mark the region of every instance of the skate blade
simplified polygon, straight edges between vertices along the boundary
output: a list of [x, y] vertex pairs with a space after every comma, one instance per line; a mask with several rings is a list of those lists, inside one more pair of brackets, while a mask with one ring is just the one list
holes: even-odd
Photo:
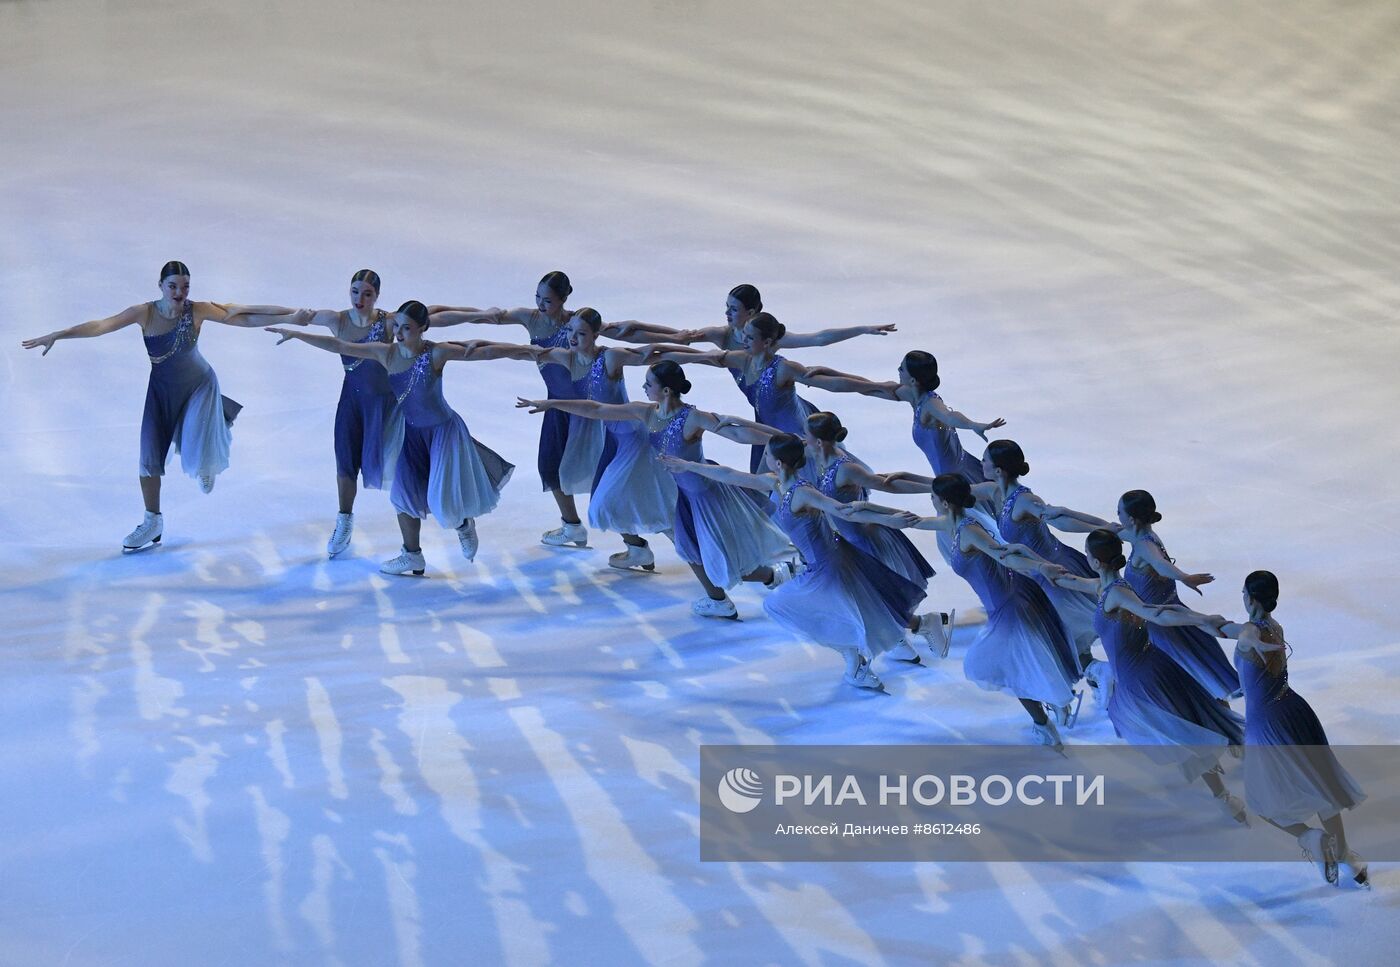
[[141, 553], [150, 550], [156, 547], [160, 544], [160, 538], [156, 538], [145, 544], [134, 547], [123, 545], [122, 551], [123, 555]]
[[1074, 692], [1075, 697], [1071, 713], [1068, 715], [1065, 724], [1065, 728], [1070, 729], [1074, 728], [1079, 716], [1085, 692], [1081, 689]]
[[623, 572], [642, 574], [657, 574], [655, 564], [649, 565], [620, 565], [609, 563], [610, 569]]

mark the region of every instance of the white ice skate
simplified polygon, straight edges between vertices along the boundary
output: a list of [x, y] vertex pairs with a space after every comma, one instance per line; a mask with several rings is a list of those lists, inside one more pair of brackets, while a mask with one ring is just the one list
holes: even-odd
[[784, 560], [776, 563], [771, 566], [772, 577], [763, 584], [769, 590], [773, 590], [795, 577], [800, 571], [800, 566], [789, 560]]
[[127, 535], [123, 542], [123, 552], [127, 553], [143, 549], [149, 545], [154, 545], [160, 542], [163, 532], [163, 515], [158, 512], [154, 513], [147, 511], [144, 516], [143, 522]]
[[200, 487], [203, 493], [207, 494], [211, 492], [214, 487], [215, 481], [215, 477], [210, 474], [201, 474], [198, 478]]
[[1320, 829], [1310, 828], [1296, 839], [1305, 858], [1314, 865], [1329, 884], [1335, 885], [1338, 880], [1338, 865], [1336, 855], [1336, 839]]
[[1034, 724], [1032, 728], [1033, 734], [1040, 744], [1048, 747], [1061, 754], [1064, 752], [1062, 740], [1054, 721], [1048, 720], [1044, 725]]
[[581, 548], [587, 546], [588, 531], [581, 523], [570, 523], [561, 521], [561, 526], [544, 533], [541, 538], [541, 543], [550, 546], [566, 546], [573, 545]]
[[608, 561], [610, 567], [622, 570], [640, 569], [649, 572], [655, 571], [654, 555], [649, 546], [644, 543], [640, 545], [627, 545], [624, 551], [610, 555]]
[[737, 619], [737, 608], [727, 595], [719, 599], [713, 599], [707, 596], [697, 599], [692, 605], [692, 611], [696, 616], [732, 619]]
[[1116, 682], [1109, 662], [1095, 659], [1088, 664], [1084, 671], [1084, 678], [1094, 696], [1095, 704], [1101, 709], [1106, 708], [1112, 697]]
[[380, 566], [380, 571], [387, 574], [400, 575], [411, 573], [417, 576], [423, 575], [425, 571], [425, 560], [421, 551], [410, 551], [403, 547], [398, 557], [382, 562]]
[[848, 671], [843, 676], [843, 681], [856, 687], [874, 690], [883, 690], [883, 683], [874, 671], [869, 662], [862, 659], [854, 671]]
[[353, 529], [353, 513], [338, 513], [333, 533], [327, 544], [327, 555], [332, 558], [345, 551], [349, 546]]
[[1339, 861], [1339, 869], [1342, 874], [1360, 887], [1369, 890], [1371, 886], [1369, 880], [1368, 868], [1366, 862], [1354, 850], [1348, 849]]
[[476, 529], [474, 518], [469, 518], [456, 529], [462, 553], [467, 561], [473, 561], [479, 547], [479, 540]]
[[922, 657], [942, 659], [947, 657], [951, 642], [952, 621], [956, 611], [946, 616], [940, 613], [919, 614], [916, 628], [906, 632], [906, 643], [914, 649]]

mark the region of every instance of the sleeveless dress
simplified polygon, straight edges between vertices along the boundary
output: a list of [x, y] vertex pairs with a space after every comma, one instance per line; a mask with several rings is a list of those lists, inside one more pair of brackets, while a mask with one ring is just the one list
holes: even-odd
[[[190, 477], [215, 476], [228, 467], [231, 442], [230, 428], [242, 405], [221, 395], [216, 374], [197, 349], [198, 334], [193, 317], [193, 304], [187, 301], [174, 329], [156, 336], [142, 335], [151, 366], [141, 428], [140, 477], [163, 477], [172, 443], [180, 456], [182, 470]], [[154, 302], [148, 304], [148, 321], [158, 317]]]
[[[1151, 642], [1184, 668], [1215, 698], [1228, 699], [1240, 695], [1240, 680], [1218, 640], [1202, 629], [1195, 627], [1165, 627], [1152, 625], [1147, 629]], [[1126, 576], [1129, 586], [1146, 604], [1182, 604], [1177, 594], [1175, 580], [1161, 577], [1151, 570], [1139, 568], [1130, 561]], [[1166, 550], [1156, 535], [1150, 533], [1145, 536], [1167, 557]]]
[[[1367, 796], [1332, 753], [1325, 731], [1309, 704], [1289, 687], [1286, 660], [1277, 676], [1270, 674], [1266, 665], [1237, 647], [1234, 656], [1246, 703], [1244, 775], [1247, 806], [1258, 814], [1282, 825], [1309, 822], [1314, 815], [1328, 818], [1361, 803]], [[1268, 620], [1252, 622], [1265, 633], [1271, 632]]]
[[[557, 490], [573, 495], [588, 493], [592, 485], [605, 434], [599, 421], [551, 410], [543, 414], [537, 464], [543, 490]], [[547, 362], [537, 365], [550, 399], [586, 399], [583, 385], [586, 379], [574, 380], [568, 366]], [[547, 348], [566, 348], [569, 340], [567, 327], [561, 326], [548, 336], [530, 339], [532, 345]]]
[[[748, 384], [744, 370], [731, 370], [739, 387], [754, 408], [756, 421], [802, 438], [805, 433], [807, 416], [818, 410], [814, 405], [798, 396], [794, 384], [783, 388], [775, 385], [776, 370], [784, 357], [775, 355], [752, 384]], [[751, 449], [750, 473], [760, 472], [764, 453], [764, 445], [754, 445]]]
[[[933, 568], [903, 532], [898, 529], [875, 523], [863, 523], [837, 518], [829, 518], [830, 524], [842, 538], [920, 587], [925, 587], [935, 572]], [[837, 486], [837, 480], [842, 466], [853, 462], [864, 467], [862, 462], [843, 450], [839, 450], [838, 455], [817, 478], [815, 486], [824, 495], [845, 504], [868, 499], [868, 493], [864, 488], [856, 486]]]
[[[935, 391], [931, 390], [921, 395], [913, 412], [912, 438], [917, 447], [923, 452], [934, 474], [961, 473], [972, 485], [986, 481], [981, 462], [964, 451], [956, 429], [935, 421], [932, 427], [923, 426], [921, 420], [923, 407], [929, 398], [941, 399]], [[995, 521], [999, 510], [994, 501], [979, 497], [977, 505], [967, 512], [992, 534], [1000, 533]], [[936, 538], [941, 553], [951, 565], [951, 534], [939, 531]]]
[[1056, 611], [1038, 585], [1032, 579], [1012, 571], [978, 551], [966, 552], [959, 548], [962, 534], [967, 525], [980, 522], [965, 516], [959, 521], [950, 543], [950, 567], [974, 588], [987, 613], [987, 621], [966, 651], [963, 670], [967, 679], [987, 690], [998, 691], [1060, 707], [1071, 703], [1073, 682], [1079, 677], [1074, 651]]
[[[649, 534], [671, 530], [677, 498], [675, 482], [670, 473], [659, 465], [648, 443], [646, 431], [635, 421], [593, 421], [603, 427], [606, 437], [596, 468], [588, 510], [588, 522], [591, 527], [618, 533]], [[625, 385], [621, 378], [613, 380], [606, 373], [605, 352], [600, 352], [589, 371], [585, 385], [587, 398], [596, 402], [618, 404], [629, 402]]]
[[496, 507], [502, 489], [515, 467], [472, 438], [462, 418], [448, 406], [443, 396], [441, 375], [433, 372], [431, 345], [406, 370], [388, 373], [388, 380], [395, 393], [398, 412], [403, 421], [403, 437], [391, 490], [391, 501], [399, 512], [422, 520], [432, 515], [445, 528], [456, 529], [467, 519], [484, 515]]
[[[334, 448], [337, 476], [353, 479], [360, 476], [366, 488], [384, 489], [387, 476], [392, 477], [393, 463], [386, 464], [385, 454], [397, 452], [399, 441], [386, 439], [386, 433], [394, 435], [392, 416], [396, 399], [389, 383], [387, 369], [377, 360], [341, 355], [344, 376], [334, 424]], [[386, 312], [377, 309], [376, 318], [363, 338], [352, 341], [359, 343], [386, 343]]]
[[[740, 584], [744, 575], [789, 555], [792, 549], [786, 537], [774, 525], [758, 504], [745, 495], [741, 488], [686, 471], [672, 474], [678, 491], [674, 513], [673, 538], [678, 555], [689, 564], [701, 566], [712, 584], [726, 590]], [[662, 428], [648, 431], [649, 443], [655, 453], [675, 456], [694, 462], [706, 462], [700, 439], [685, 440], [684, 427], [693, 406], [685, 405]]]
[[[1012, 514], [1019, 495], [1031, 492], [1024, 485], [1017, 485], [1007, 495], [1001, 506], [997, 522], [1003, 542], [1024, 544], [1046, 560], [1064, 567], [1073, 575], [1089, 578], [1097, 578], [1085, 555], [1061, 542], [1043, 521], [1036, 520], [1016, 521]], [[1037, 573], [1033, 578], [1046, 593], [1080, 652], [1086, 651], [1096, 636], [1096, 611], [1093, 600], [1087, 595], [1057, 586]]]
[[773, 518], [800, 552], [808, 567], [764, 598], [764, 610], [783, 627], [814, 642], [838, 650], [855, 648], [868, 660], [903, 643], [907, 624], [925, 595], [923, 586], [907, 579], [836, 534], [824, 514], [794, 513], [791, 508], [793, 495], [799, 487], [812, 487], [799, 479], [784, 492]]
[[1131, 745], [1149, 747], [1147, 753], [1156, 761], [1178, 765], [1186, 779], [1195, 779], [1213, 768], [1226, 748], [1243, 744], [1245, 720], [1215, 701], [1197, 681], [1149, 641], [1147, 625], [1135, 615], [1125, 613], [1109, 616], [1104, 609], [1105, 599], [1114, 586], [1129, 587], [1121, 577], [1099, 594], [1094, 614], [1094, 627], [1104, 646], [1116, 683], [1106, 711], [1117, 735]]

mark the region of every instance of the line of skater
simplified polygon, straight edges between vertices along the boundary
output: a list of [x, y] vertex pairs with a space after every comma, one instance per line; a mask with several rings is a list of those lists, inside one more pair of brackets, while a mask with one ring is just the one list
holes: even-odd
[[[936, 358], [925, 352], [906, 353], [892, 381], [882, 382], [789, 360], [778, 351], [894, 332], [894, 325], [865, 325], [789, 335], [749, 284], [730, 290], [724, 325], [687, 331], [636, 321], [607, 323], [591, 308], [565, 309], [572, 287], [562, 271], [541, 278], [532, 309], [483, 309], [404, 302], [394, 314], [377, 308], [381, 278], [366, 268], [351, 276], [349, 309], [336, 311], [193, 301], [185, 264], [171, 261], [160, 270], [160, 299], [24, 342], [47, 353], [56, 342], [140, 326], [151, 367], [141, 431], [139, 481], [146, 515], [122, 543], [125, 552], [150, 548], [162, 538], [161, 482], [172, 447], [206, 494], [229, 463], [232, 423], [241, 406], [221, 394], [217, 376], [197, 348], [204, 322], [263, 329], [338, 354], [345, 372], [334, 427], [338, 512], [326, 553], [335, 558], [350, 547], [358, 486], [389, 491], [402, 536], [401, 553], [380, 566], [385, 573], [423, 575], [420, 524], [429, 517], [457, 533], [464, 558], [474, 560], [479, 544], [475, 521], [494, 509], [515, 467], [477, 439], [443, 397], [442, 374], [448, 361], [527, 360], [537, 365], [547, 397], [516, 402], [543, 417], [536, 461], [541, 484], [554, 497], [561, 523], [540, 537], [546, 545], [587, 547], [589, 527], [619, 534], [624, 545], [608, 562], [620, 570], [654, 570], [650, 535], [666, 534], [705, 592], [691, 610], [704, 617], [736, 618], [728, 591], [746, 580], [768, 588], [763, 609], [778, 625], [841, 654], [844, 681], [859, 688], [883, 688], [872, 662], [880, 655], [926, 664], [949, 655], [955, 614], [919, 613], [934, 569], [902, 531], [931, 530], [949, 567], [973, 588], [988, 616], [964, 654], [964, 674], [980, 687], [1013, 695], [1029, 715], [1036, 740], [1062, 752], [1059, 728], [1073, 724], [1085, 680], [1121, 739], [1154, 749], [1192, 780], [1200, 779], [1235, 821], [1246, 823], [1249, 810], [1291, 834], [1330, 883], [1369, 884], [1365, 862], [1348, 846], [1340, 814], [1365, 796], [1337, 761], [1315, 713], [1287, 684], [1287, 644], [1276, 620], [1278, 580], [1266, 570], [1250, 574], [1243, 588], [1245, 621], [1189, 610], [1175, 593], [1178, 582], [1196, 591], [1213, 577], [1179, 569], [1152, 528], [1162, 518], [1146, 490], [1125, 492], [1113, 521], [1046, 503], [1020, 482], [1030, 468], [1014, 440], [990, 441], [980, 461], [961, 447], [959, 429], [986, 436], [1006, 421], [976, 422], [942, 401]], [[796, 395], [797, 384], [906, 403], [913, 411], [912, 437], [933, 473], [877, 473], [847, 449], [840, 419]], [[702, 410], [684, 400], [691, 387], [681, 363], [727, 368], [752, 411], [752, 419]], [[467, 323], [522, 326], [530, 342], [428, 341], [428, 330]], [[707, 431], [753, 447], [747, 472], [718, 465], [704, 458], [702, 438]], [[1263, 752], [1245, 757], [1245, 801], [1226, 790], [1219, 756], [1247, 745]], [[927, 517], [869, 502], [871, 491], [930, 495], [935, 513]], [[626, 366], [646, 366], [645, 402], [629, 400], [623, 376]], [[1056, 539], [1050, 529], [1088, 534], [1083, 553]], [[1233, 660], [1218, 643], [1220, 638], [1237, 640]], [[575, 499], [589, 494], [587, 527]], [[1228, 703], [1244, 698], [1243, 719]], [[633, 344], [603, 346], [600, 336]]]

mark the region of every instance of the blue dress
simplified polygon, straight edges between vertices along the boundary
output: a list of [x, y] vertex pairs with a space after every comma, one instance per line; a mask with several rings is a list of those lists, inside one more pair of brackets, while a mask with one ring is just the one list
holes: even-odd
[[[1023, 544], [1046, 560], [1061, 566], [1075, 576], [1094, 578], [1098, 577], [1083, 553], [1062, 543], [1043, 521], [1033, 519], [1020, 521], [1014, 519], [1013, 510], [1019, 495], [1031, 492], [1024, 485], [1017, 485], [1007, 495], [1001, 506], [997, 522], [1003, 542]], [[1096, 614], [1093, 600], [1087, 595], [1061, 588], [1038, 574], [1032, 576], [1051, 601], [1080, 652], [1087, 651], [1096, 635]]]
[[[220, 394], [219, 383], [212, 368], [197, 350], [198, 332], [193, 319], [193, 304], [187, 301], [174, 329], [158, 335], [142, 335], [151, 366], [141, 428], [140, 477], [163, 477], [172, 443], [180, 456], [182, 470], [191, 477], [214, 476], [228, 468], [231, 443], [230, 426], [242, 406]], [[158, 316], [154, 303], [149, 303], [147, 330]]]
[[[746, 574], [789, 555], [792, 549], [786, 537], [774, 525], [758, 504], [745, 495], [741, 488], [686, 471], [673, 475], [677, 488], [673, 533], [677, 553], [687, 563], [700, 566], [713, 584], [726, 590], [739, 584]], [[693, 462], [706, 462], [700, 439], [686, 440], [684, 430], [686, 421], [693, 407], [686, 404], [661, 428], [649, 431], [648, 438], [654, 453], [674, 456]]]
[[[384, 457], [387, 446], [385, 435], [390, 429], [395, 400], [386, 369], [378, 360], [341, 355], [344, 376], [334, 424], [334, 450], [338, 477], [354, 479], [358, 474], [367, 488], [382, 489], [385, 485], [386, 469], [392, 477], [392, 466], [386, 467]], [[376, 319], [363, 337], [354, 341], [360, 343], [388, 343], [385, 311], [378, 310]]]
[[[807, 416], [817, 411], [815, 406], [797, 395], [795, 385], [780, 387], [775, 384], [777, 369], [784, 357], [775, 355], [752, 384], [748, 383], [743, 370], [731, 370], [740, 389], [754, 407], [756, 421], [799, 437], [805, 434]], [[764, 445], [754, 445], [751, 450], [750, 473], [757, 473], [762, 465]]]
[[[912, 439], [924, 455], [935, 474], [960, 473], [972, 484], [985, 482], [981, 461], [966, 453], [963, 449], [956, 429], [935, 420], [931, 427], [923, 427], [921, 418], [924, 404], [931, 398], [941, 399], [935, 391], [931, 390], [922, 395], [913, 409]], [[994, 500], [979, 497], [974, 509], [984, 516], [975, 518], [993, 534], [997, 533], [995, 522], [999, 509]], [[945, 559], [951, 564], [951, 535], [941, 531], [937, 535], [937, 544]]]
[[485, 515], [496, 507], [502, 489], [515, 467], [472, 438], [462, 418], [448, 406], [443, 396], [441, 374], [433, 372], [431, 343], [406, 370], [387, 373], [396, 397], [399, 417], [403, 420], [403, 436], [391, 490], [391, 502], [400, 513], [423, 520], [432, 515], [445, 528], [456, 529], [468, 519]]
[[[677, 498], [676, 485], [672, 475], [659, 465], [650, 447], [645, 430], [635, 421], [595, 421], [604, 428], [606, 437], [596, 468], [588, 511], [588, 522], [591, 527], [618, 533], [646, 534], [663, 532], [672, 528]], [[605, 352], [600, 352], [590, 369], [584, 385], [588, 399], [601, 403], [620, 404], [628, 402], [625, 384], [621, 378], [611, 380], [606, 371]]]
[[836, 534], [823, 513], [793, 513], [791, 506], [796, 489], [812, 485], [798, 480], [784, 492], [773, 518], [800, 552], [808, 567], [764, 598], [764, 609], [774, 620], [792, 632], [839, 651], [855, 648], [868, 660], [903, 643], [906, 628], [925, 592], [923, 586], [907, 579]]
[[980, 687], [1059, 707], [1071, 704], [1074, 681], [1079, 677], [1074, 650], [1059, 618], [1048, 598], [1032, 579], [1009, 570], [980, 551], [964, 552], [960, 546], [962, 533], [969, 524], [982, 525], [976, 519], [964, 516], [958, 523], [950, 544], [950, 564], [954, 571], [971, 585], [987, 612], [987, 621], [967, 650], [964, 660], [964, 675]]
[[[1234, 658], [1246, 703], [1244, 779], [1247, 802], [1252, 811], [1279, 824], [1306, 823], [1314, 816], [1328, 818], [1363, 802], [1367, 796], [1336, 759], [1320, 721], [1307, 702], [1289, 686], [1286, 660], [1279, 662], [1275, 675], [1261, 659], [1236, 647]], [[1268, 619], [1253, 622], [1267, 640], [1281, 642], [1282, 637]]]
[[[603, 442], [603, 432], [597, 421], [550, 409], [543, 415], [537, 465], [544, 491], [559, 490], [566, 494], [582, 494], [590, 491]], [[585, 380], [575, 380], [567, 366], [546, 361], [537, 366], [546, 387], [548, 399], [586, 399], [582, 385]], [[531, 345], [547, 348], [566, 348], [569, 340], [568, 327], [561, 326], [546, 336], [531, 339]]]
[[[1218, 640], [1198, 627], [1166, 627], [1153, 625], [1147, 630], [1152, 644], [1163, 651], [1199, 681], [1213, 697], [1227, 699], [1240, 695], [1240, 680]], [[1182, 604], [1177, 594], [1175, 580], [1161, 577], [1153, 571], [1130, 562], [1125, 576], [1131, 588], [1147, 604]], [[1155, 534], [1147, 533], [1146, 537], [1167, 557], [1166, 550]]]
[[1131, 745], [1148, 747], [1153, 760], [1178, 765], [1187, 779], [1194, 779], [1211, 770], [1227, 747], [1243, 743], [1245, 720], [1212, 698], [1199, 683], [1149, 641], [1147, 625], [1137, 616], [1121, 611], [1110, 617], [1103, 608], [1111, 587], [1129, 587], [1121, 577], [1099, 594], [1093, 624], [1104, 646], [1116, 682], [1106, 710], [1116, 734]]
[[[917, 585], [926, 588], [928, 581], [936, 571], [901, 530], [874, 523], [864, 523], [833, 517], [830, 522], [840, 536]], [[848, 453], [841, 451], [820, 475], [816, 482], [817, 489], [826, 496], [843, 503], [869, 499], [865, 488], [855, 486], [837, 487], [837, 479], [843, 465], [852, 462], [862, 465], [860, 461]]]

